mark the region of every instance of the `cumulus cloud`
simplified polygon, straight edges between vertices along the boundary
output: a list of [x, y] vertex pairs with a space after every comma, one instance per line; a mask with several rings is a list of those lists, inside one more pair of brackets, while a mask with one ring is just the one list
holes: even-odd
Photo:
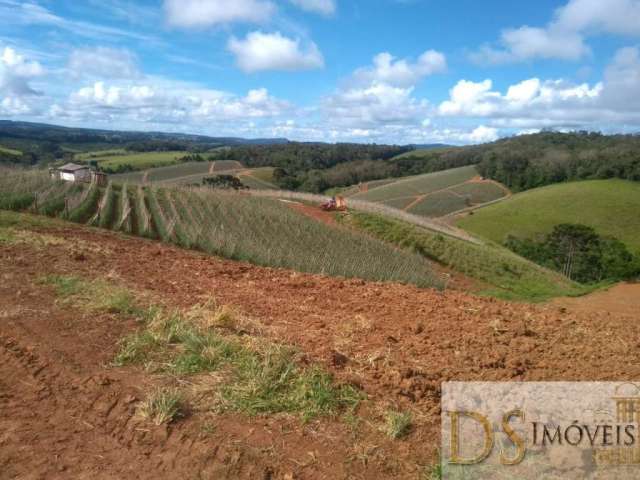
[[275, 5], [270, 1], [264, 0], [164, 0], [164, 8], [167, 21], [172, 26], [188, 28], [201, 28], [221, 24], [235, 22], [262, 23], [266, 21], [272, 16], [276, 9]]
[[429, 50], [425, 52], [413, 63], [406, 59], [397, 59], [388, 52], [383, 52], [375, 56], [373, 60], [373, 66], [359, 69], [355, 72], [354, 77], [359, 83], [382, 83], [404, 87], [416, 85], [421, 79], [427, 76], [446, 71], [447, 64], [445, 55], [434, 50]]
[[295, 5], [304, 10], [312, 12], [319, 13], [325, 15], [330, 15], [336, 12], [336, 4], [335, 0], [290, 0], [291, 3]]
[[505, 94], [492, 90], [493, 84], [489, 79], [479, 82], [461, 80], [450, 90], [450, 99], [441, 103], [438, 108], [438, 113], [443, 116], [468, 117], [475, 118], [484, 117], [493, 118], [502, 125], [508, 125], [511, 120], [520, 127], [523, 119], [528, 119], [534, 124], [539, 120], [573, 124], [583, 122], [591, 113], [604, 88], [602, 82], [590, 87], [587, 83], [575, 85], [561, 80], [550, 80], [542, 81], [537, 78], [532, 78], [509, 87]]
[[9, 94], [16, 96], [33, 95], [38, 93], [30, 86], [29, 81], [44, 74], [45, 70], [39, 62], [33, 61], [29, 61], [23, 56], [10, 47], [4, 47], [0, 56], [0, 93]]
[[250, 33], [243, 39], [231, 38], [228, 43], [228, 49], [236, 56], [236, 63], [240, 69], [249, 73], [268, 70], [280, 70], [287, 71], [317, 69], [324, 66], [324, 58], [315, 43], [309, 42], [306, 46], [302, 46], [300, 39], [292, 39], [284, 36], [278, 32], [271, 34], [256, 31]]
[[293, 107], [287, 102], [271, 96], [266, 89], [252, 89], [243, 97], [221, 91], [201, 88], [187, 84], [172, 84], [166, 81], [147, 78], [145, 83], [116, 82], [109, 84], [99, 81], [74, 91], [66, 103], [55, 105], [59, 112], [78, 117], [104, 114], [118, 117], [126, 121], [145, 121], [170, 124], [180, 122], [206, 123], [210, 125], [218, 125], [232, 121], [241, 122], [253, 119], [272, 118], [290, 113]]
[[482, 118], [489, 118], [492, 126], [509, 127], [527, 129], [549, 126], [575, 128], [608, 125], [640, 125], [640, 50], [637, 46], [619, 49], [606, 69], [603, 80], [594, 84], [569, 82], [561, 79], [547, 80], [532, 78], [510, 86], [504, 93], [494, 90], [492, 81], [488, 79], [480, 82], [461, 80], [451, 89], [449, 99], [438, 105], [438, 114], [445, 117]]
[[77, 49], [71, 52], [68, 63], [68, 69], [74, 77], [91, 76], [105, 78], [135, 78], [140, 76], [140, 72], [137, 66], [137, 61], [135, 55], [128, 50], [103, 47], [87, 48]]
[[403, 88], [381, 83], [361, 88], [353, 88], [337, 92], [323, 100], [323, 112], [332, 124], [354, 128], [363, 128], [388, 124], [411, 124], [416, 122], [427, 114], [427, 102], [423, 100], [418, 100], [412, 97], [413, 88]]
[[570, 0], [567, 4], [557, 10], [552, 21], [543, 28], [527, 26], [507, 29], [502, 32], [498, 47], [485, 44], [479, 51], [472, 53], [471, 58], [478, 63], [486, 63], [493, 64], [539, 58], [545, 59], [578, 60], [591, 52], [584, 39], [590, 35], [600, 33], [631, 36], [640, 36], [640, 0]]

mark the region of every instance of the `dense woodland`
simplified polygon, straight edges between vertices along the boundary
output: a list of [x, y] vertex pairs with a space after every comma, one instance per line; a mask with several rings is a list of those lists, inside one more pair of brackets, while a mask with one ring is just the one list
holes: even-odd
[[593, 228], [587, 226], [574, 224], [562, 224], [556, 226], [551, 233], [540, 239], [519, 239], [515, 237], [509, 237], [504, 245], [522, 256], [548, 268], [555, 270], [576, 281], [583, 283], [596, 283], [604, 281], [618, 281], [637, 277], [640, 273], [640, 258], [632, 254], [623, 243], [614, 238], [598, 235]]
[[516, 191], [524, 190], [555, 183], [573, 180], [617, 178], [640, 181], [640, 135], [624, 135], [606, 136], [598, 133], [580, 132], [567, 134], [550, 132], [544, 132], [539, 134], [516, 137], [479, 147], [483, 152], [478, 166], [482, 175], [500, 181]]
[[389, 146], [385, 145], [301, 143], [291, 142], [285, 145], [245, 146], [228, 149], [218, 154], [218, 159], [239, 161], [248, 167], [258, 167], [271, 166], [276, 167], [274, 177], [281, 188], [318, 192], [330, 187], [339, 185], [329, 183], [324, 177], [332, 174], [330, 170], [339, 165], [345, 169], [341, 185], [348, 185], [353, 178], [352, 171], [358, 171], [373, 178], [383, 178], [389, 172], [383, 163], [378, 164], [374, 161], [387, 161], [398, 155], [410, 151], [410, 147]]

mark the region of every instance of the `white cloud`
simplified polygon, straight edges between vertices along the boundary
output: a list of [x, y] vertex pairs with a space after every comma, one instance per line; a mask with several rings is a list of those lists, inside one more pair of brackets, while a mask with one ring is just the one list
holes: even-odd
[[325, 15], [330, 15], [336, 12], [336, 4], [335, 0], [290, 0], [291, 3], [295, 5], [304, 10], [312, 12], [319, 13]]
[[6, 97], [0, 99], [0, 115], [6, 116], [8, 117], [26, 115], [32, 113], [33, 111], [31, 106], [19, 98], [17, 97], [6, 96]]
[[105, 78], [135, 78], [140, 76], [135, 55], [128, 50], [103, 47], [89, 48], [77, 49], [70, 53], [68, 68], [75, 77], [90, 76]]
[[578, 60], [589, 54], [590, 50], [584, 39], [590, 35], [600, 33], [631, 36], [640, 36], [640, 0], [570, 0], [567, 4], [557, 10], [552, 21], [544, 28], [525, 26], [507, 29], [502, 32], [498, 48], [488, 45], [481, 47], [479, 51], [472, 53], [471, 58], [478, 63], [486, 63], [493, 64], [539, 58], [545, 59]]
[[571, 0], [568, 4], [557, 11], [555, 24], [560, 28], [570, 31], [579, 31], [588, 33], [593, 31], [632, 36], [640, 36], [640, 0]]
[[423, 77], [446, 71], [447, 64], [445, 55], [434, 50], [428, 50], [421, 55], [414, 64], [406, 59], [397, 59], [387, 51], [374, 56], [372, 67], [361, 68], [355, 72], [354, 77], [356, 81], [364, 84], [371, 83], [382, 83], [404, 87], [416, 85]]
[[413, 124], [426, 115], [428, 105], [426, 101], [421, 101], [412, 97], [413, 88], [396, 87], [385, 84], [376, 84], [363, 88], [354, 88], [337, 92], [323, 100], [323, 112], [331, 123], [340, 126], [355, 128], [376, 126], [388, 124]]
[[499, 138], [498, 129], [484, 126], [485, 125], [480, 125], [468, 134], [461, 134], [457, 137], [464, 141], [468, 141], [470, 143], [483, 143], [495, 141]]
[[248, 33], [245, 39], [240, 40], [232, 36], [228, 43], [228, 48], [235, 56], [238, 67], [248, 73], [267, 70], [282, 70], [287, 71], [316, 69], [324, 66], [324, 60], [322, 55], [315, 43], [311, 42], [305, 47], [301, 46], [301, 41], [297, 39], [291, 39], [279, 33], [268, 34], [258, 31]]
[[23, 56], [10, 47], [4, 47], [0, 56], [0, 93], [10, 94], [18, 96], [31, 95], [38, 93], [30, 86], [29, 81], [44, 74], [45, 70], [39, 62], [33, 61], [29, 61]]
[[[66, 103], [55, 105], [57, 113], [78, 118], [95, 118], [101, 116], [108, 118], [117, 118], [126, 122], [152, 122], [170, 124], [180, 122], [191, 125], [222, 125], [231, 130], [250, 120], [275, 118], [292, 112], [293, 108], [289, 103], [271, 96], [266, 89], [251, 90], [243, 97], [220, 91], [200, 88], [194, 85], [169, 82], [161, 79], [146, 78], [144, 83], [115, 82], [110, 84], [100, 81], [74, 91]], [[238, 123], [228, 124], [233, 121]]]
[[508, 87], [505, 93], [494, 90], [491, 80], [476, 82], [461, 80], [450, 90], [450, 98], [438, 105], [438, 113], [441, 117], [456, 118], [481, 118], [488, 119], [490, 126], [526, 130], [547, 127], [570, 128], [607, 128], [627, 126], [640, 126], [640, 47], [628, 47], [619, 49], [605, 71], [603, 81], [592, 84], [570, 82], [562, 79], [548, 80], [532, 78]]
[[450, 90], [450, 99], [441, 103], [437, 110], [440, 115], [452, 117], [493, 118], [497, 124], [506, 125], [511, 120], [520, 127], [523, 119], [530, 119], [534, 125], [539, 120], [551, 119], [555, 122], [579, 123], [595, 106], [603, 91], [603, 84], [599, 83], [591, 87], [587, 84], [576, 85], [560, 80], [552, 80], [542, 81], [536, 78], [532, 78], [509, 87], [506, 94], [491, 90], [493, 85], [490, 79], [479, 82], [461, 80]]
[[188, 28], [194, 27], [199, 28], [220, 24], [235, 22], [259, 23], [267, 21], [277, 9], [272, 2], [267, 0], [164, 0], [164, 7], [166, 18], [169, 24], [173, 26]]

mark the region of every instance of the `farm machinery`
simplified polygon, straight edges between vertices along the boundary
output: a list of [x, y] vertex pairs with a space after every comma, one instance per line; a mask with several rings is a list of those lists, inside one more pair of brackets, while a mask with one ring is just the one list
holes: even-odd
[[320, 208], [325, 211], [342, 211], [342, 212], [347, 210], [347, 206], [344, 197], [338, 196], [332, 198], [326, 202], [320, 205]]

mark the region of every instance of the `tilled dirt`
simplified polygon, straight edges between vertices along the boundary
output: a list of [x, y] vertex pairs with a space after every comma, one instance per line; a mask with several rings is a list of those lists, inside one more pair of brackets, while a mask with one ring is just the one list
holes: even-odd
[[611, 288], [581, 297], [571, 298], [562, 298], [554, 300], [553, 304], [565, 307], [577, 312], [600, 312], [606, 314], [635, 316], [637, 319], [640, 315], [640, 283], [623, 283], [612, 286]]
[[[322, 277], [232, 262], [148, 241], [81, 227], [47, 228], [47, 234], [65, 240], [45, 247], [0, 245], [0, 479], [18, 478], [420, 478], [439, 445], [439, 394], [441, 381], [454, 380], [632, 380], [640, 375], [640, 329], [636, 312], [578, 312], [560, 305], [538, 306], [511, 304], [455, 291], [440, 292], [407, 286]], [[151, 427], [134, 416], [136, 404], [159, 381], [141, 370], [110, 368], [117, 341], [137, 325], [108, 315], [90, 316], [56, 302], [49, 289], [36, 281], [46, 273], [109, 277], [176, 306], [187, 307], [212, 296], [221, 304], [232, 304], [264, 325], [266, 334], [275, 340], [297, 346], [309, 360], [319, 362], [340, 381], [358, 385], [369, 397], [359, 413], [365, 426], [360, 430], [335, 419], [302, 424], [298, 419], [280, 416], [254, 419], [196, 413], [168, 427]], [[376, 431], [384, 407], [413, 411], [417, 425], [406, 439], [393, 441]], [[216, 428], [204, 435], [203, 423], [212, 421]]]

